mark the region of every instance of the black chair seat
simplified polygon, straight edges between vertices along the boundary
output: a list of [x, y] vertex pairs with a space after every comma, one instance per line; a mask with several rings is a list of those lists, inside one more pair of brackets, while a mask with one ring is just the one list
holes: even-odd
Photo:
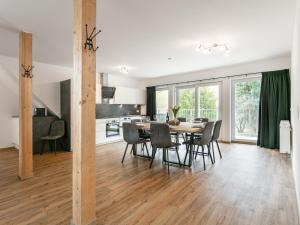
[[[146, 149], [148, 159], [150, 159], [149, 150], [148, 152], [147, 142], [151, 141], [150, 140], [149, 138], [143, 138], [140, 136], [141, 132], [139, 132], [139, 130], [136, 124], [137, 123], [123, 123], [123, 137], [124, 139], [127, 143], [123, 156], [121, 163], [123, 163], [129, 145], [132, 145], [131, 153], [132, 151], [135, 156], [141, 156], [137, 154], [137, 145], [140, 144], [142, 145], [142, 152], [145, 146]], [[144, 134], [146, 133], [141, 133]]]
[[150, 139], [151, 137], [150, 133], [139, 133], [139, 137], [143, 139]]
[[47, 136], [44, 136], [39, 139], [42, 141], [42, 145], [40, 153], [41, 155], [43, 154], [44, 146], [45, 142], [48, 142], [51, 150], [52, 152], [52, 146], [50, 145], [54, 144], [54, 150], [56, 153], [56, 145], [57, 141], [59, 141], [65, 150], [65, 148], [63, 138], [65, 134], [65, 122], [62, 120], [56, 120], [51, 123], [49, 132]]
[[150, 139], [142, 139], [144, 138], [140, 139], [137, 143], [136, 141], [136, 144], [142, 144], [150, 142]]
[[177, 147], [181, 145], [180, 143], [172, 142], [171, 145], [171, 147]]
[[172, 150], [176, 151], [179, 166], [181, 166], [181, 163], [178, 151], [179, 150], [178, 146], [181, 144], [174, 142], [172, 142], [171, 136], [170, 129], [169, 125], [165, 123], [152, 123], [150, 127], [151, 133], [151, 144], [153, 147], [152, 155], [152, 159], [150, 165], [150, 169], [151, 167], [156, 154], [157, 149], [162, 149], [163, 151], [163, 161], [167, 163], [168, 167], [168, 172], [169, 174], [169, 169], [170, 163], [173, 164], [169, 160], [169, 155], [168, 150]]

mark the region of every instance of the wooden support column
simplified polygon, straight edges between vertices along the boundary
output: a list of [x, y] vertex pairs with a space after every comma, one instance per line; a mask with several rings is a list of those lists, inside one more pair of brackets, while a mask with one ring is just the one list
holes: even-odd
[[[95, 98], [96, 94], [96, 51], [83, 48], [86, 40], [86, 25], [87, 23], [89, 34], [96, 25], [96, 0], [74, 0], [74, 43], [73, 54], [74, 72], [72, 82], [72, 122], [71, 126], [72, 138], [73, 164], [73, 216], [72, 223], [76, 225], [87, 225], [96, 224], [96, 195], [95, 191], [96, 187], [96, 177], [95, 154], [96, 146], [95, 142], [96, 106]], [[96, 38], [94, 38], [93, 43], [96, 47]]]
[[23, 76], [25, 72], [22, 65], [27, 67], [32, 65], [32, 35], [21, 31], [19, 39], [19, 102], [19, 178], [22, 180], [29, 178], [33, 176], [33, 166], [32, 143], [32, 79], [29, 77]]

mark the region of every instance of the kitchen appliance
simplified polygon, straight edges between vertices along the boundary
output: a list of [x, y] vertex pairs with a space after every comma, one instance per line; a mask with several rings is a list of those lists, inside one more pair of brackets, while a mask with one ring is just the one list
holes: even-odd
[[108, 137], [119, 136], [120, 134], [120, 121], [118, 120], [107, 120], [106, 123], [106, 137]]
[[102, 98], [105, 99], [109, 99], [114, 98], [114, 96], [116, 88], [115, 87], [103, 86], [102, 87]]

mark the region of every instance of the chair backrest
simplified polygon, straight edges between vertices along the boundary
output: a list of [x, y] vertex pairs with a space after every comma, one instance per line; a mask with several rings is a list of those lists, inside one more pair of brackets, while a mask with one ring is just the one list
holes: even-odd
[[49, 136], [53, 136], [62, 137], [65, 135], [65, 124], [64, 120], [56, 120], [52, 122], [50, 127]]
[[222, 124], [222, 120], [219, 120], [215, 122], [213, 133], [212, 137], [212, 141], [215, 141], [219, 139], [221, 126]]
[[209, 122], [209, 119], [207, 118], [195, 118], [194, 121], [199, 122]]
[[186, 118], [182, 117], [178, 117], [177, 120], [181, 122], [186, 122], [187, 121]]
[[212, 132], [214, 124], [214, 122], [207, 122], [204, 129], [202, 133], [201, 139], [198, 142], [197, 140], [197, 144], [202, 145], [206, 145], [210, 143], [212, 136]]
[[123, 137], [125, 141], [129, 144], [135, 144], [139, 141], [139, 137], [138, 128], [136, 124], [134, 123], [123, 123]]
[[169, 125], [165, 123], [152, 123], [150, 124], [151, 136], [151, 145], [157, 148], [168, 148], [172, 146], [172, 143], [171, 138]]
[[142, 122], [142, 119], [133, 119], [132, 118], [131, 123], [137, 123]]

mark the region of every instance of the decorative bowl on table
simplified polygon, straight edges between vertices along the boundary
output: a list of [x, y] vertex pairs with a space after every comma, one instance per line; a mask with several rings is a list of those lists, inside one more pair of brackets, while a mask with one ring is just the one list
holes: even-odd
[[169, 125], [176, 126], [180, 125], [180, 121], [176, 119], [172, 120], [171, 119], [168, 123]]

